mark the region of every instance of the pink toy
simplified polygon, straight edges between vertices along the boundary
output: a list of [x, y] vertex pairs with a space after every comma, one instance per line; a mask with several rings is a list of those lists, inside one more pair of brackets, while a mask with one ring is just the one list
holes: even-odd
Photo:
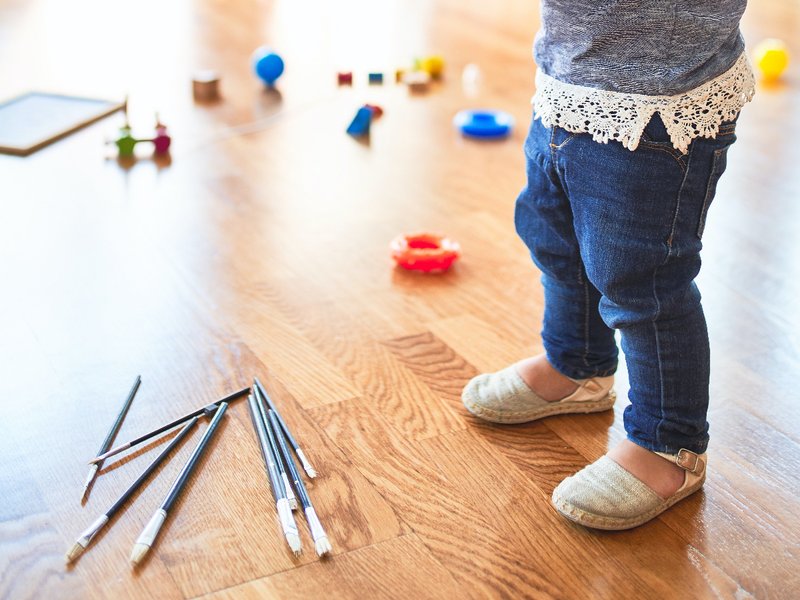
[[158, 116], [156, 116], [155, 137], [151, 140], [154, 145], [154, 152], [157, 154], [163, 154], [168, 153], [171, 142], [171, 138], [167, 131], [167, 127], [158, 120]]

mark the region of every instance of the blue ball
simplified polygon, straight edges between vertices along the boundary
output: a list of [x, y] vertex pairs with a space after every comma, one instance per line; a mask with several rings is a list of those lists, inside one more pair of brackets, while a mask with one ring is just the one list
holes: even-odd
[[259, 47], [253, 54], [252, 59], [253, 69], [255, 73], [266, 85], [270, 86], [274, 85], [275, 81], [280, 77], [284, 70], [284, 63], [282, 58], [268, 47]]

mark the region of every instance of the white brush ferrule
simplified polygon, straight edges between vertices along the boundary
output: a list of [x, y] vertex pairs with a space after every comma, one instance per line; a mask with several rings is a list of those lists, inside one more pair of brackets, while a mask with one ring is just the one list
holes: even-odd
[[84, 548], [89, 544], [92, 539], [104, 526], [109, 521], [108, 517], [104, 514], [97, 518], [87, 529], [82, 532], [80, 537], [76, 542]]
[[296, 497], [295, 495], [289, 479], [286, 473], [281, 473], [287, 498], [291, 508], [292, 501], [296, 502]]
[[300, 448], [296, 448], [296, 454], [300, 461], [304, 470], [310, 478], [314, 478], [316, 476], [316, 472]]
[[83, 491], [84, 489], [84, 494], [94, 479], [97, 472], [99, 468], [99, 465], [95, 463], [90, 465], [90, 470], [85, 481]]
[[167, 514], [163, 509], [158, 509], [146, 526], [136, 541], [136, 544], [141, 544], [149, 547], [152, 546], [166, 518]]
[[276, 504], [279, 517], [284, 534], [291, 534], [299, 536], [299, 533], [296, 524], [292, 515], [292, 511], [286, 498], [280, 498]]
[[327, 537], [324, 529], [312, 505], [304, 510], [305, 511], [307, 519], [311, 532], [312, 536], [315, 541], [323, 537]]

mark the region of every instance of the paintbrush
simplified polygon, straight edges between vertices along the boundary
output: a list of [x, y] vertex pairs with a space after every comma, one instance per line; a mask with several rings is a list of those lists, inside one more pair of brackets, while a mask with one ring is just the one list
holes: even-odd
[[255, 384], [254, 388], [257, 398], [260, 394], [262, 402], [265, 401], [269, 405], [270, 409], [274, 411], [282, 429], [285, 435], [295, 452], [309, 478], [315, 478], [317, 473], [305, 456], [302, 450], [290, 431], [265, 389], [257, 377], [253, 379]]
[[141, 562], [154, 543], [156, 538], [168, 515], [170, 509], [184, 488], [186, 483], [212, 437], [228, 406], [228, 402], [221, 402], [215, 413], [213, 418], [198, 444], [179, 474], [163, 501], [141, 533], [133, 547], [130, 560], [134, 567]]
[[269, 437], [267, 425], [263, 418], [262, 408], [252, 395], [247, 398], [253, 425], [256, 431], [274, 499], [276, 503], [276, 507], [284, 536], [292, 551], [297, 556], [302, 552], [302, 548], [298, 530], [288, 503], [283, 482], [279, 476], [276, 463], [279, 457], [274, 453]]
[[94, 521], [80, 536], [65, 556], [66, 563], [70, 563], [79, 557], [99, 531], [104, 528], [109, 521], [121, 508], [124, 504], [166, 457], [181, 441], [198, 421], [198, 417], [193, 417], [169, 444], [115, 502], [108, 510]]
[[250, 388], [244, 388], [223, 398], [189, 413], [171, 422], [137, 438], [110, 450], [92, 459], [89, 463], [93, 464], [133, 447], [149, 439], [183, 423], [196, 416], [208, 415], [216, 413], [216, 408], [223, 403], [231, 402], [249, 393]]
[[320, 557], [331, 552], [332, 547], [324, 529], [314, 509], [307, 491], [288, 448], [275, 411], [271, 409], [268, 414], [269, 422], [271, 426], [268, 431], [273, 432], [283, 458], [292, 477], [298, 496], [303, 507], [310, 530], [315, 543], [315, 550]]
[[[100, 455], [108, 450], [125, 417], [128, 410], [137, 392], [141, 382], [141, 376], [137, 375], [133, 385], [122, 407], [101, 446], [97, 454]], [[97, 475], [99, 469], [103, 461], [99, 461], [91, 465], [82, 492], [81, 501], [83, 502], [88, 496], [91, 487]]]

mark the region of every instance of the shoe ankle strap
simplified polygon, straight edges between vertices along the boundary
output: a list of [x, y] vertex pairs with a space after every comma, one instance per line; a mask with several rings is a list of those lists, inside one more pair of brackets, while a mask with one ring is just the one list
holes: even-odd
[[682, 447], [676, 455], [659, 452], [654, 453], [672, 462], [681, 468], [690, 473], [698, 475], [702, 474], [705, 468], [705, 462], [702, 456]]

